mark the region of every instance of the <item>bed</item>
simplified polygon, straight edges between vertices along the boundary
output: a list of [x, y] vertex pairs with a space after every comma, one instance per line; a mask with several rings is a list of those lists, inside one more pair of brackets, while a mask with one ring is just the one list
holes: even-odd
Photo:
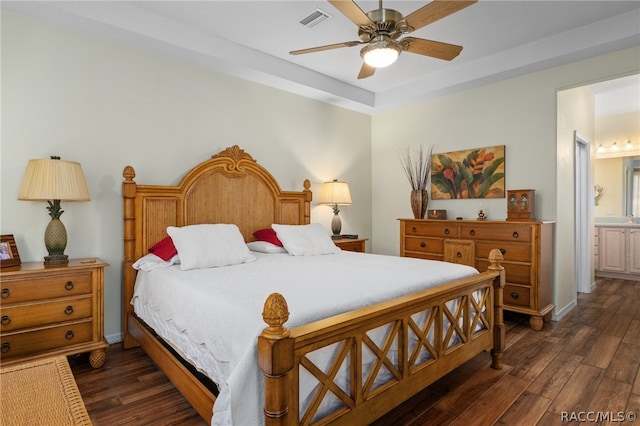
[[[491, 253], [489, 270], [471, 274], [465, 272], [454, 279], [443, 274], [437, 286], [409, 290], [319, 316], [303, 316], [301, 305], [310, 304], [296, 296], [290, 308], [278, 281], [264, 280], [260, 289], [266, 296], [260, 313], [264, 322], [257, 333], [253, 322], [248, 333], [255, 332], [249, 353], [236, 368], [240, 378], [254, 369], [260, 372], [259, 406], [261, 422], [271, 425], [318, 424], [368, 424], [484, 350], [491, 353], [491, 367], [501, 369], [504, 346], [503, 301], [504, 274], [499, 249]], [[211, 389], [201, 377], [203, 369], [181, 350], [179, 344], [163, 337], [134, 311], [133, 300], [142, 299], [141, 292], [154, 297], [155, 283], [143, 290], [140, 283], [156, 273], [139, 273], [133, 266], [158, 242], [166, 239], [168, 229], [187, 228], [203, 224], [234, 224], [246, 242], [255, 241], [254, 233], [276, 224], [297, 229], [311, 226], [310, 209], [312, 198], [309, 180], [304, 180], [302, 191], [283, 191], [273, 176], [250, 155], [237, 146], [231, 146], [191, 169], [177, 186], [137, 185], [133, 167], [127, 166], [123, 171], [124, 236], [123, 294], [124, 312], [124, 348], [141, 346], [206, 421], [222, 424], [230, 419], [221, 420], [216, 408], [240, 405], [245, 412], [244, 401], [229, 402], [230, 396], [224, 389]], [[303, 262], [300, 270], [290, 274], [289, 281], [311, 282], [314, 271], [324, 259], [364, 267], [368, 254], [344, 252], [329, 256], [300, 256], [294, 261]], [[282, 269], [279, 262], [291, 262], [295, 256], [256, 253], [256, 261], [241, 265], [245, 272], [255, 274], [261, 262]], [[407, 269], [425, 267], [427, 261], [406, 258]], [[395, 276], [388, 275], [388, 286], [377, 284], [381, 292], [394, 287]], [[181, 277], [174, 264], [161, 273]], [[216, 329], [217, 320], [207, 320], [207, 328]], [[195, 275], [221, 272], [198, 270]], [[323, 291], [317, 290], [314, 297], [320, 300]], [[382, 264], [387, 257], [379, 257], [376, 262]], [[218, 327], [228, 332], [235, 327]], [[445, 262], [433, 262], [444, 268]], [[250, 309], [257, 310], [253, 300]]]

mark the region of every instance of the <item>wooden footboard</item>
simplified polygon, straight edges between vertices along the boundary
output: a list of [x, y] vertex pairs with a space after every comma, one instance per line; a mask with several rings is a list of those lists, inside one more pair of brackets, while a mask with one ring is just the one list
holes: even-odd
[[[282, 295], [274, 293], [265, 302], [263, 317], [268, 326], [258, 339], [259, 363], [265, 378], [265, 425], [327, 424], [368, 424], [482, 351], [492, 351], [492, 368], [500, 369], [504, 342], [503, 303], [504, 272], [501, 265], [502, 255], [497, 249], [491, 253], [491, 265], [488, 271], [472, 277], [289, 330], [284, 326], [289, 314], [287, 304]], [[303, 404], [299, 393], [300, 373], [313, 376], [318, 383]], [[317, 351], [331, 346], [332, 357], [328, 364], [321, 366], [315, 364]], [[325, 414], [322, 402], [328, 394], [335, 402]], [[348, 375], [347, 385], [336, 382], [338, 371]]]

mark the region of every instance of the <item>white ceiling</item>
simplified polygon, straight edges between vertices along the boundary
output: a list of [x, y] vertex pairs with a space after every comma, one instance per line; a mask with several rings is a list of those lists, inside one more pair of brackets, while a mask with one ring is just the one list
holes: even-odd
[[[325, 0], [291, 1], [237, 1], [81, 1], [59, 2], [2, 1], [2, 8], [67, 26], [80, 31], [175, 57], [254, 81], [367, 113], [373, 113], [557, 65], [640, 44], [640, 1], [568, 1], [483, 0], [414, 32], [412, 36], [447, 42], [464, 46], [462, 53], [450, 62], [404, 52], [393, 66], [377, 70], [374, 76], [360, 81], [356, 78], [361, 65], [359, 46], [295, 56], [289, 55], [288, 51], [358, 39], [356, 26]], [[427, 1], [404, 1], [386, 0], [383, 7], [395, 9], [406, 15], [424, 5]], [[318, 7], [332, 17], [312, 28], [302, 26], [299, 21]], [[635, 110], [640, 109], [640, 88], [637, 77], [617, 92], [635, 93]], [[356, 2], [365, 11], [378, 8], [378, 1], [361, 1]], [[601, 86], [594, 86], [597, 99], [606, 98]]]

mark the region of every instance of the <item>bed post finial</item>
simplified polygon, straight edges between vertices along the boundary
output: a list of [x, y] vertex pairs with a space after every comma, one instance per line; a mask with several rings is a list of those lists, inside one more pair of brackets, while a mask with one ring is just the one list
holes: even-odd
[[502, 252], [498, 249], [492, 249], [489, 255], [489, 260], [491, 264], [488, 268], [491, 271], [499, 272], [499, 276], [494, 279], [494, 308], [493, 349], [491, 350], [492, 360], [492, 368], [497, 369], [502, 369], [502, 358], [505, 346], [505, 332], [504, 315], [503, 290], [505, 283], [505, 273], [504, 268], [501, 264], [504, 260]]
[[135, 177], [135, 171], [133, 167], [129, 165], [124, 168], [123, 172], [123, 176], [125, 179], [125, 183], [132, 182]]
[[289, 330], [283, 325], [289, 319], [289, 313], [287, 303], [284, 297], [278, 293], [271, 293], [265, 302], [262, 315], [264, 321], [269, 325], [264, 330], [262, 334], [265, 338], [272, 339], [281, 339], [289, 336]]
[[289, 413], [288, 403], [292, 385], [290, 372], [294, 365], [293, 354], [293, 339], [289, 338], [290, 331], [283, 326], [289, 317], [289, 310], [285, 299], [280, 293], [271, 293], [264, 304], [263, 319], [268, 325], [258, 338], [258, 363], [264, 375], [264, 406], [263, 411], [265, 418], [265, 426], [278, 426], [292, 423]]

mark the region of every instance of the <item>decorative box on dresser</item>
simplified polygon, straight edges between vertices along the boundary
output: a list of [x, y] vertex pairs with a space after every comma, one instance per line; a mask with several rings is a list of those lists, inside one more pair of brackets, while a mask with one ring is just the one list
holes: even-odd
[[340, 239], [334, 239], [333, 241], [337, 246], [343, 250], [347, 251], [360, 252], [366, 252], [366, 246], [365, 246], [367, 239], [361, 238], [354, 239], [352, 238], [342, 238]]
[[543, 221], [502, 221], [407, 219], [400, 219], [400, 255], [403, 256], [445, 261], [470, 265], [481, 271], [486, 270], [489, 265], [488, 256], [492, 249], [500, 249], [503, 254], [506, 277], [504, 292], [505, 309], [529, 315], [531, 329], [542, 330], [543, 320], [548, 321], [555, 306], [552, 302], [553, 222]]
[[59, 355], [72, 355], [86, 352], [90, 352], [89, 360], [92, 367], [101, 368], [105, 361], [105, 350], [108, 344], [104, 338], [104, 317], [103, 313], [104, 283], [104, 268], [109, 265], [97, 257], [88, 259], [70, 259], [68, 265], [45, 266], [42, 262], [25, 262], [18, 266], [2, 269], [0, 276], [2, 290], [0, 294], [0, 359], [3, 366], [19, 362]]

